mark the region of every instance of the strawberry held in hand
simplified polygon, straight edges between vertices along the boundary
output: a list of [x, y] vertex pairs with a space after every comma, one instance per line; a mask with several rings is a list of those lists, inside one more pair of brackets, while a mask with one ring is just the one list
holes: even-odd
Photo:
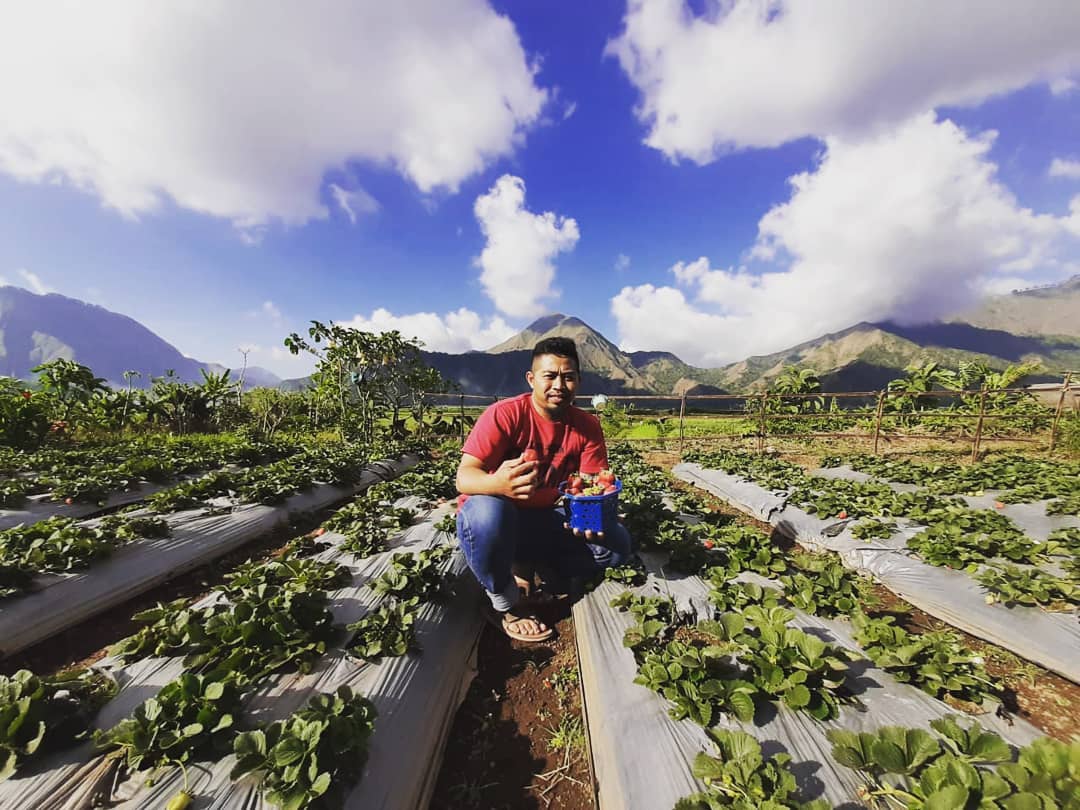
[[522, 460], [526, 462], [539, 462], [539, 454], [534, 448], [526, 448], [522, 454]]

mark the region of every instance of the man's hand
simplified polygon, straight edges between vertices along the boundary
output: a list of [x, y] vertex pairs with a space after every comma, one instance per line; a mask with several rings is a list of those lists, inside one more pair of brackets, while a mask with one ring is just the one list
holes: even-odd
[[538, 461], [526, 461], [520, 458], [506, 460], [495, 471], [494, 476], [500, 484], [500, 490], [504, 496], [517, 500], [527, 500], [536, 490], [538, 486]]
[[591, 541], [594, 537], [597, 539], [604, 539], [604, 532], [602, 531], [594, 533], [592, 530], [588, 529], [583, 532], [579, 529], [571, 529], [569, 522], [564, 522], [564, 528], [571, 531], [577, 537], [583, 537], [587, 541]]

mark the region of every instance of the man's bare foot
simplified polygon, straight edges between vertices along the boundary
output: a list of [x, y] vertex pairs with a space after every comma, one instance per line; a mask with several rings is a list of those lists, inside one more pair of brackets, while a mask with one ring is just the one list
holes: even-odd
[[535, 616], [518, 616], [508, 612], [501, 614], [501, 623], [503, 631], [510, 637], [520, 641], [531, 642], [543, 641], [552, 637], [554, 633], [553, 629], [548, 627]]

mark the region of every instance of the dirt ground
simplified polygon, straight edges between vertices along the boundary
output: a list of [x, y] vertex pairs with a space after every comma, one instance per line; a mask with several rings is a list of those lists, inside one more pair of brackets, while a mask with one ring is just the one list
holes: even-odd
[[547, 623], [555, 622], [557, 636], [546, 643], [525, 643], [512, 640], [492, 627], [486, 627], [479, 644], [479, 673], [454, 721], [430, 810], [526, 810], [554, 808], [585, 809], [595, 807], [586, 738], [582, 717], [576, 646], [568, 606], [559, 605], [537, 612]]

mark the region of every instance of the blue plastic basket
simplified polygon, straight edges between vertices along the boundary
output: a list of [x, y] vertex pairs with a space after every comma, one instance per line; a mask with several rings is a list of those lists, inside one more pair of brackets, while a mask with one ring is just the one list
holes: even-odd
[[622, 489], [621, 480], [615, 479], [615, 491], [605, 494], [591, 496], [581, 495], [576, 496], [565, 493], [566, 482], [561, 483], [558, 488], [564, 499], [563, 503], [567, 521], [572, 529], [583, 531], [603, 532], [617, 521], [618, 496]]

